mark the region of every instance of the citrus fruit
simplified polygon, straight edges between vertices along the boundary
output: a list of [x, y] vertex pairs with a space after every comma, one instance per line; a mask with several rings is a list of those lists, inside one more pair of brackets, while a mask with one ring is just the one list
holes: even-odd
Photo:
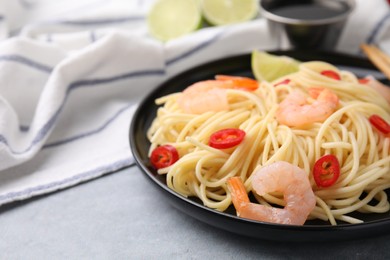
[[296, 60], [290, 57], [273, 55], [262, 51], [254, 50], [251, 55], [251, 63], [252, 71], [256, 79], [260, 81], [264, 80], [270, 82], [274, 81], [278, 78], [289, 74], [298, 71], [299, 61]]
[[198, 0], [157, 0], [150, 9], [147, 16], [147, 21], [149, 33], [158, 40], [167, 41], [181, 36], [197, 30], [202, 25], [202, 14]]
[[201, 0], [201, 6], [204, 18], [206, 19], [206, 21], [212, 25], [224, 25], [247, 21], [252, 19], [258, 15], [259, 11], [259, 0]]

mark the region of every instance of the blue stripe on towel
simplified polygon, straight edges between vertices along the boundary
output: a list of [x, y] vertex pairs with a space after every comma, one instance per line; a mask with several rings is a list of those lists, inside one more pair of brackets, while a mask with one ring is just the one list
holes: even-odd
[[380, 30], [384, 25], [387, 19], [388, 20], [390, 17], [390, 10], [385, 16], [381, 18], [372, 31], [368, 37], [366, 42], [370, 44], [374, 42], [375, 38]]
[[83, 87], [92, 87], [96, 85], [110, 83], [115, 82], [121, 80], [127, 79], [140, 76], [147, 76], [162, 75], [166, 74], [164, 70], [146, 70], [144, 71], [140, 71], [132, 72], [115, 76], [107, 78], [95, 79], [83, 80], [77, 81], [69, 85], [67, 92], [69, 92], [76, 88]]
[[49, 148], [68, 143], [79, 139], [93, 135], [98, 133], [102, 131], [124, 112], [126, 111], [134, 105], [134, 103], [130, 103], [120, 109], [112, 116], [102, 125], [95, 129], [87, 132], [76, 135], [62, 140], [46, 144], [41, 148]]
[[31, 126], [21, 125], [20, 124], [19, 128], [21, 132], [25, 132], [29, 131], [30, 127]]
[[[139, 15], [137, 16], [129, 16], [113, 18], [100, 19], [92, 20], [53, 20], [40, 22], [39, 25], [53, 25], [74, 26], [79, 26], [83, 27], [88, 26], [100, 26], [118, 24], [129, 22], [134, 22], [143, 21], [146, 19], [145, 16], [141, 16]], [[19, 34], [23, 28], [24, 27], [19, 27], [21, 28], [15, 28], [9, 32], [10, 36], [15, 36]]]
[[95, 169], [90, 170], [59, 181], [56, 181], [45, 184], [39, 185], [22, 190], [15, 192], [10, 192], [0, 196], [0, 202], [5, 203], [13, 201], [17, 198], [17, 199], [21, 199], [28, 198], [34, 195], [38, 195], [48, 191], [54, 191], [66, 186], [79, 183], [86, 180], [89, 180], [110, 172], [116, 171], [134, 164], [133, 160], [129, 159], [122, 159], [113, 163], [99, 167]]
[[25, 9], [29, 9], [33, 8], [36, 4], [37, 3], [33, 3], [27, 0], [19, 0], [19, 4], [25, 8]]
[[14, 55], [10, 54], [12, 55], [0, 55], [0, 61], [10, 61], [20, 63], [27, 66], [38, 70], [43, 72], [50, 73], [52, 72], [53, 68], [49, 66], [43, 64], [32, 60], [23, 56], [19, 55]]
[[178, 56], [166, 61], [166, 65], [171, 65], [185, 58], [194, 54], [210, 45], [218, 40], [221, 35], [226, 31], [223, 30], [214, 35], [209, 39], [203, 42], [191, 49], [183, 53]]
[[92, 29], [90, 32], [90, 40], [92, 43], [96, 41], [96, 39], [97, 39], [94, 31]]
[[105, 25], [121, 23], [138, 21], [142, 21], [145, 20], [145, 16], [125, 16], [127, 17], [108, 18], [104, 19], [88, 20], [54, 20], [49, 22], [49, 25], [50, 24], [70, 25], [75, 26], [84, 26], [101, 25]]

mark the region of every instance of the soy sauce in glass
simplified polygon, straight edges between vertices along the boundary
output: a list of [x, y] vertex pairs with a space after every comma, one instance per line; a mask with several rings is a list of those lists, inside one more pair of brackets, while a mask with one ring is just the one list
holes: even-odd
[[312, 2], [304, 4], [291, 4], [274, 8], [272, 11], [275, 15], [281, 16], [287, 18], [295, 19], [312, 20], [318, 20], [330, 18], [335, 17], [341, 15], [347, 11], [348, 9], [346, 5], [342, 3], [332, 4], [322, 1], [324, 2]]

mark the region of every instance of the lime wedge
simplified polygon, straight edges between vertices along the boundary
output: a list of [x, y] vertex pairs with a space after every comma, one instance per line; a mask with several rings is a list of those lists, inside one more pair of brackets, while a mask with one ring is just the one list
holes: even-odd
[[203, 14], [205, 19], [212, 25], [223, 25], [242, 22], [250, 20], [257, 16], [259, 12], [259, 0], [201, 0], [201, 5]]
[[262, 51], [254, 50], [251, 55], [251, 63], [252, 71], [256, 79], [260, 81], [264, 80], [270, 82], [274, 81], [278, 78], [289, 74], [298, 71], [299, 63], [300, 62], [290, 57], [273, 55]]
[[148, 13], [147, 19], [148, 29], [150, 34], [157, 39], [165, 42], [166, 41], [182, 36], [198, 29], [202, 24], [202, 14], [198, 0], [157, 0], [153, 5]]

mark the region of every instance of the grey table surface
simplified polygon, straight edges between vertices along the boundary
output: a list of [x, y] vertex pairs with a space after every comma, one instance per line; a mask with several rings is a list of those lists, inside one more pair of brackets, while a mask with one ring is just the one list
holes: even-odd
[[122, 170], [67, 189], [21, 202], [12, 203], [0, 207], [0, 259], [212, 259], [216, 258], [229, 259], [390, 259], [390, 235], [350, 241], [303, 243], [286, 243], [267, 241], [240, 236], [214, 227], [199, 221], [177, 210], [169, 203], [161, 199], [161, 193], [147, 180], [135, 165]]

